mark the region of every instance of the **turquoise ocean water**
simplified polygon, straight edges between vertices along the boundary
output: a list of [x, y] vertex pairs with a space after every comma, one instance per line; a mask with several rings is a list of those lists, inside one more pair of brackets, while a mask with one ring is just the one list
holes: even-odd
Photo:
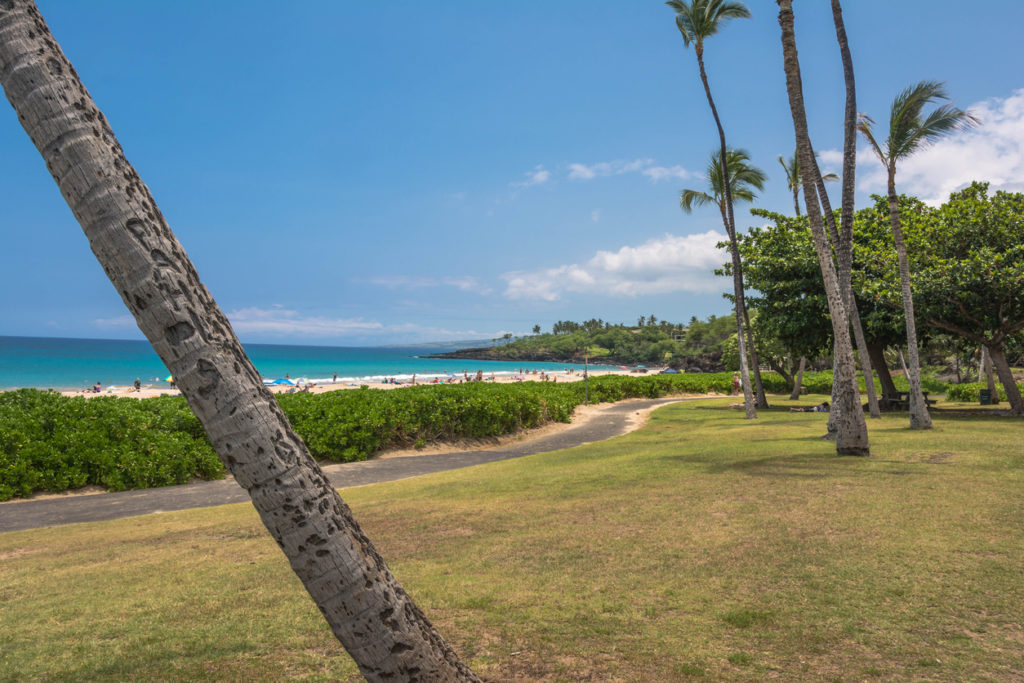
[[[168, 372], [147, 341], [17, 337], [0, 337], [0, 389], [29, 387], [77, 390], [92, 386], [98, 381], [104, 386], [128, 386], [138, 377], [144, 386], [167, 387]], [[389, 376], [405, 381], [414, 374], [423, 379], [466, 371], [473, 375], [478, 369], [490, 374], [517, 374], [520, 368], [551, 370], [583, 366], [566, 364], [429, 359], [421, 356], [452, 350], [451, 348], [405, 347], [339, 347], [244, 344], [245, 349], [259, 372], [269, 379], [285, 377], [302, 378], [319, 383], [330, 382], [337, 372], [338, 382], [374, 384]], [[592, 365], [595, 370], [605, 367]]]

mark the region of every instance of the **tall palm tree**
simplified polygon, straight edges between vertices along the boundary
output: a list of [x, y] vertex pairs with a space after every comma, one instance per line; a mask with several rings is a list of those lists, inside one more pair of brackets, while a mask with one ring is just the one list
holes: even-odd
[[[763, 171], [750, 164], [749, 154], [744, 149], [728, 149], [724, 165], [719, 150], [712, 152], [707, 170], [708, 188], [710, 192], [688, 189], [680, 191], [680, 206], [684, 212], [689, 213], [696, 207], [707, 205], [714, 205], [719, 209], [724, 224], [728, 227], [724, 184], [726, 169], [734, 202], [752, 202], [757, 191], [761, 191], [767, 178]], [[742, 316], [754, 379], [757, 408], [769, 408], [761, 379], [753, 331], [745, 304], [743, 307], [737, 306], [737, 313]], [[740, 288], [744, 287], [740, 278]]]
[[934, 81], [922, 81], [898, 93], [891, 106], [888, 137], [880, 144], [872, 129], [874, 121], [862, 113], [857, 127], [867, 140], [872, 150], [886, 169], [890, 219], [899, 267], [907, 335], [909, 367], [910, 396], [909, 407], [911, 429], [930, 429], [932, 424], [922, 392], [920, 368], [909, 264], [898, 207], [895, 179], [897, 164], [917, 151], [951, 133], [976, 125], [978, 121], [972, 115], [947, 103], [938, 106], [925, 117], [922, 110], [928, 105], [949, 99], [942, 83]]
[[725, 225], [730, 244], [734, 291], [737, 313], [736, 317], [739, 355], [746, 416], [749, 420], [756, 417], [755, 401], [751, 388], [749, 367], [744, 336], [745, 302], [743, 295], [742, 272], [736, 236], [731, 185], [729, 177], [727, 148], [724, 130], [711, 93], [703, 59], [705, 39], [716, 34], [725, 23], [734, 18], [750, 18], [750, 12], [742, 2], [723, 0], [669, 0], [665, 3], [675, 12], [675, 22], [686, 46], [694, 45], [701, 81], [720, 137], [720, 157], [722, 161], [723, 195], [725, 200], [726, 216]]
[[[837, 411], [836, 424], [836, 446], [838, 455], [854, 455], [865, 456], [870, 454], [866, 424], [860, 402], [847, 313], [822, 215], [817, 182], [805, 182], [803, 186], [805, 203], [815, 247], [822, 273], [832, 323], [835, 348], [835, 381], [839, 388], [832, 408]], [[817, 168], [808, 131], [795, 38], [792, 0], [778, 0], [787, 91], [794, 125], [798, 156], [805, 173]]]
[[840, 286], [847, 309], [864, 375], [870, 415], [874, 418], [880, 418], [879, 404], [874, 384], [872, 363], [852, 286], [852, 254], [856, 153], [856, 132], [857, 114], [854, 70], [839, 0], [831, 0], [831, 6], [844, 75], [845, 92], [843, 171], [840, 227], [837, 231], [833, 214], [822, 185], [819, 183], [819, 194], [823, 200], [824, 212], [834, 241]]
[[[801, 213], [799, 202], [799, 197], [800, 189], [803, 183], [797, 154], [795, 151], [792, 156], [787, 160], [782, 154], [777, 159], [784, 170], [787, 186], [793, 195], [795, 215], [800, 217]], [[833, 173], [829, 173], [822, 176], [823, 182], [831, 182], [838, 181], [840, 177]]]
[[264, 523], [337, 636], [369, 680], [477, 680], [402, 589], [266, 389], [230, 327], [164, 219], [146, 185], [126, 159], [114, 133], [51, 34], [32, 0], [0, 0], [0, 84], [89, 240], [91, 248], [136, 321], [172, 374], [227, 469], [248, 492]]

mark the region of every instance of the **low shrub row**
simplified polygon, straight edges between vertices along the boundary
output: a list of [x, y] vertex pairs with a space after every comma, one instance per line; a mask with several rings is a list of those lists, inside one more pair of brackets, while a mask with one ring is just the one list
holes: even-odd
[[[980, 401], [980, 391], [987, 388], [986, 382], [968, 383], [950, 385], [946, 392], [946, 398], [949, 401], [966, 402], [972, 402], [976, 403]], [[1007, 401], [1005, 389], [1001, 384], [997, 383], [996, 387], [1000, 401]], [[1023, 394], [1024, 392], [1024, 383], [1018, 383], [1018, 387]]]
[[[0, 500], [27, 496], [39, 491], [59, 492], [94, 483], [113, 491], [184, 483], [193, 478], [222, 478], [224, 471], [201, 426], [182, 397], [164, 397], [141, 400], [113, 397], [67, 397], [51, 392], [25, 389], [0, 394]], [[316, 459], [327, 461], [363, 460], [383, 449], [465, 438], [492, 437], [556, 421], [567, 422], [576, 406], [582, 404], [588, 391], [590, 403], [613, 402], [631, 398], [650, 398], [683, 393], [729, 393], [733, 373], [635, 376], [613, 375], [591, 378], [589, 382], [500, 384], [426, 385], [394, 391], [364, 389], [313, 394], [279, 394], [279, 404]], [[813, 393], [829, 393], [832, 373], [805, 374], [804, 383]], [[769, 394], [789, 391], [783, 379], [775, 373], [764, 373], [763, 381]]]

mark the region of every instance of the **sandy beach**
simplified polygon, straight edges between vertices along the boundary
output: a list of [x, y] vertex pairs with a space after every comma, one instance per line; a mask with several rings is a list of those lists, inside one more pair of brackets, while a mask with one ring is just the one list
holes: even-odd
[[[376, 381], [361, 383], [339, 381], [296, 385], [270, 385], [266, 386], [274, 393], [295, 393], [305, 390], [309, 393], [321, 393], [338, 390], [355, 389], [363, 385], [376, 389], [390, 390], [413, 386], [413, 380], [409, 379], [392, 383]], [[584, 372], [570, 369], [556, 372], [525, 372], [521, 374], [495, 373], [484, 373], [482, 382], [498, 384], [511, 384], [529, 381], [577, 382], [584, 380]], [[59, 392], [66, 396], [82, 396], [89, 398], [100, 396], [118, 396], [142, 399], [165, 395], [180, 395], [180, 391], [170, 388], [167, 384], [161, 383], [160, 387], [144, 383], [138, 392], [131, 386], [120, 386], [102, 387], [99, 393], [90, 390], [66, 391]], [[416, 379], [415, 385], [452, 384], [466, 383], [467, 377], [471, 382], [475, 376], [471, 373], [465, 373], [444, 381], [439, 380], [435, 382], [433, 377], [424, 380]], [[588, 376], [593, 377], [613, 374], [643, 376], [638, 372], [627, 370], [591, 370]], [[648, 369], [647, 374], [656, 374], [659, 369]]]

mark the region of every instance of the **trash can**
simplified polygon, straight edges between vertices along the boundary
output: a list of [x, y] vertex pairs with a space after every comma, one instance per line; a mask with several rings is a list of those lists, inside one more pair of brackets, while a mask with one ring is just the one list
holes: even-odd
[[988, 389], [982, 389], [979, 391], [980, 401], [980, 405], [993, 405], [992, 392]]

